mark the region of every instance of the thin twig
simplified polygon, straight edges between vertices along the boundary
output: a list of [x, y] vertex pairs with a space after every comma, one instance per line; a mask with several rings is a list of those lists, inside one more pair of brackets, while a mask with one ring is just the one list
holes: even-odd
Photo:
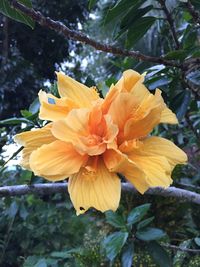
[[199, 249], [195, 249], [183, 248], [179, 246], [168, 244], [162, 244], [163, 247], [164, 245], [164, 247], [172, 249], [177, 251], [178, 250], [182, 251], [183, 252], [192, 253], [199, 254], [200, 252], [200, 250]]
[[166, 16], [166, 18], [170, 27], [170, 30], [175, 43], [175, 44], [177, 51], [180, 47], [180, 43], [179, 43], [177, 35], [174, 24], [174, 21], [171, 15], [171, 14], [168, 9], [166, 5], [165, 0], [159, 0], [161, 6]]
[[186, 3], [186, 7], [187, 7], [189, 12], [193, 18], [196, 23], [200, 24], [200, 15], [198, 11], [196, 10], [195, 9], [195, 8], [192, 4], [190, 0], [188, 0]]
[[41, 12], [37, 11], [36, 11], [32, 8], [27, 7], [15, 0], [10, 0], [11, 5], [15, 8], [19, 10], [30, 17], [39, 24], [44, 27], [46, 27], [65, 37], [91, 46], [97, 50], [117, 55], [130, 57], [143, 61], [154, 63], [163, 64], [167, 66], [177, 67], [178, 68], [182, 68], [182, 65], [172, 60], [165, 60], [162, 56], [160, 57], [156, 57], [145, 55], [137, 51], [131, 51], [122, 49], [115, 46], [99, 42], [78, 31], [72, 30], [59, 21], [55, 21], [48, 17], [45, 17]]
[[[65, 183], [46, 183], [42, 184], [22, 185], [6, 186], [0, 187], [0, 197], [13, 196], [19, 196], [29, 194], [35, 194], [40, 195], [58, 193], [66, 193], [68, 184], [64, 182]], [[145, 195], [157, 195], [165, 197], [172, 197], [176, 198], [181, 201], [186, 201], [198, 204], [200, 205], [200, 194], [196, 193], [186, 190], [174, 187], [170, 187], [166, 189], [159, 187], [154, 187], [156, 188], [151, 188], [145, 192]], [[122, 183], [122, 190], [126, 192], [129, 192], [135, 194], [139, 194], [135, 188], [129, 183]]]
[[4, 164], [0, 166], [0, 174], [1, 172], [10, 160], [14, 159], [22, 150], [24, 147], [22, 146], [16, 151], [15, 151], [9, 159], [3, 163]]

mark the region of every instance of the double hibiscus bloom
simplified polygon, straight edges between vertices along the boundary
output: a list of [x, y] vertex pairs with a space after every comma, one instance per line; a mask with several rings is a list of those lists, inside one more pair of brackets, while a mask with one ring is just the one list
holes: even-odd
[[31, 131], [21, 133], [15, 136], [15, 140], [24, 147], [22, 154], [22, 166], [33, 171], [36, 175], [41, 176], [51, 181], [63, 180], [69, 177], [68, 190], [77, 214], [83, 213], [91, 207], [101, 211], [111, 210], [115, 211], [119, 205], [121, 190], [121, 182], [117, 173], [122, 174], [140, 193], [144, 193], [148, 188], [159, 186], [166, 188], [172, 183], [171, 173], [175, 165], [187, 162], [187, 157], [185, 153], [170, 141], [163, 138], [149, 135], [155, 126], [161, 123], [178, 124], [177, 118], [174, 113], [166, 106], [161, 95], [161, 91], [157, 89], [153, 96], [143, 84], [144, 76], [132, 70], [127, 70], [116, 84], [112, 85], [104, 100], [100, 97], [94, 88], [89, 88], [62, 73], [57, 73], [59, 98], [40, 90], [39, 99], [41, 104], [39, 118], [50, 122], [42, 128]]

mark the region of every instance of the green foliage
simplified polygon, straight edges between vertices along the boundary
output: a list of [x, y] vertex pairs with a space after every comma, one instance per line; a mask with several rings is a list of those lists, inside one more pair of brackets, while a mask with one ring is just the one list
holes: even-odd
[[141, 39], [148, 30], [154, 23], [156, 18], [148, 16], [138, 19], [135, 23], [134, 22], [131, 26], [128, 31], [127, 36], [127, 40], [126, 44], [127, 48], [131, 48], [137, 41]]
[[112, 261], [114, 261], [113, 260], [121, 250], [124, 245], [125, 244], [128, 237], [128, 233], [127, 232], [123, 232], [119, 231], [121, 232], [115, 232], [105, 238], [103, 245], [106, 251], [106, 254], [109, 260]]
[[164, 237], [165, 237], [166, 233], [165, 233], [160, 229], [156, 228], [152, 228], [148, 227], [149, 228], [139, 229], [136, 233], [136, 237], [141, 240], [146, 241], [150, 241], [160, 239]]
[[153, 241], [148, 244], [147, 248], [150, 254], [156, 263], [161, 267], [171, 267], [172, 265], [169, 255], [167, 253], [160, 244], [155, 241]]
[[[11, 6], [8, 0], [1, 0], [0, 5], [0, 12], [4, 14], [6, 16], [10, 17], [10, 18], [22, 23], [23, 23], [29, 26], [33, 29], [34, 29], [35, 21], [34, 23], [33, 19], [28, 16], [24, 14], [20, 11]], [[19, 4], [20, 3], [28, 7], [32, 7], [31, 1], [29, 0], [19, 0]]]
[[150, 208], [150, 204], [144, 204], [144, 205], [134, 208], [129, 214], [128, 218], [127, 219], [128, 225], [132, 225], [141, 220], [146, 214]]
[[128, 245], [124, 247], [122, 255], [122, 260], [121, 258], [122, 263], [122, 267], [131, 267], [132, 265], [134, 253], [134, 246], [133, 242], [129, 242], [129, 244]]
[[124, 229], [126, 226], [125, 222], [123, 218], [123, 217], [116, 213], [114, 213], [111, 211], [107, 211], [106, 214], [106, 219], [107, 223], [108, 223], [116, 228], [120, 228]]
[[166, 260], [165, 266], [170, 266], [170, 260], [169, 256], [159, 243], [158, 244], [155, 240], [166, 238], [166, 233], [162, 230], [158, 228], [148, 226], [153, 221], [154, 217], [150, 217], [142, 220], [147, 214], [151, 206], [148, 202], [147, 204], [140, 205], [131, 210], [126, 216], [126, 221], [122, 215], [110, 211], [106, 213], [106, 217], [107, 223], [111, 225], [115, 228], [121, 228], [121, 231], [115, 232], [107, 236], [104, 240], [103, 245], [106, 255], [111, 262], [117, 257], [121, 257], [122, 266], [132, 266], [134, 254], [134, 251], [138, 251], [141, 247], [145, 247], [147, 252], [148, 252], [159, 266], [161, 266], [161, 259], [164, 257]]

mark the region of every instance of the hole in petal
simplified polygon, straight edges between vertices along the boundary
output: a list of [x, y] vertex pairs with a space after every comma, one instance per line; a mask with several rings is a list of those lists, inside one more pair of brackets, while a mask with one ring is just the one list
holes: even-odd
[[48, 103], [51, 104], [56, 104], [55, 100], [52, 98], [48, 97]]
[[78, 208], [82, 211], [86, 210], [82, 207]]

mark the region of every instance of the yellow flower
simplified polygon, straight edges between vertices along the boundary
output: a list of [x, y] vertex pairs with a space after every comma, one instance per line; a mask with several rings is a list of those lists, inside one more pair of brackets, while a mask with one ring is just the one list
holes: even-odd
[[161, 186], [167, 188], [171, 183], [171, 173], [175, 165], [187, 162], [187, 155], [170, 141], [159, 137], [150, 137], [149, 134], [155, 126], [162, 122], [169, 123], [177, 123], [176, 116], [166, 106], [158, 89], [154, 95], [149, 92], [143, 84], [144, 77], [135, 71], [127, 70], [116, 84], [112, 85], [105, 99], [100, 99], [94, 88], [89, 88], [61, 73], [57, 73], [58, 79], [58, 88], [61, 98], [57, 98], [40, 90], [39, 97], [41, 104], [39, 118], [52, 121], [43, 128], [16, 135], [15, 140], [24, 146], [22, 160], [22, 166], [30, 169], [36, 174], [52, 181], [62, 180], [69, 177], [69, 194], [78, 215], [93, 207], [103, 212], [107, 210], [116, 210], [119, 204], [121, 189], [120, 180], [117, 173], [123, 174], [136, 188], [139, 192], [143, 193], [150, 187]]

